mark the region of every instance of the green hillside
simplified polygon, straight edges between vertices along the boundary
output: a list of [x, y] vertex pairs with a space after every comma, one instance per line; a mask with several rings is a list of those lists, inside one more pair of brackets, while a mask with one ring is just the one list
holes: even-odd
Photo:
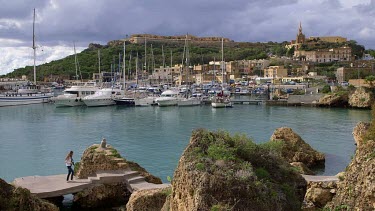
[[[119, 54], [123, 54], [123, 46], [120, 41], [112, 41], [108, 45], [90, 44], [89, 47], [77, 55], [78, 60], [83, 79], [91, 79], [94, 72], [98, 72], [98, 50], [100, 50], [101, 58], [101, 71], [111, 71], [111, 64], [115, 64], [116, 69], [118, 69]], [[284, 47], [287, 42], [279, 43], [272, 42], [264, 43], [228, 42], [224, 44], [224, 56], [226, 61], [249, 59], [263, 59], [267, 58], [269, 53], [280, 56], [285, 55], [286, 51]], [[153, 50], [155, 67], [159, 67], [163, 64], [162, 45], [164, 49], [166, 67], [169, 66], [171, 61], [171, 50], [173, 56], [172, 60], [174, 65], [182, 62], [182, 55], [184, 47], [184, 41], [180, 42], [147, 42], [147, 62], [148, 70], [151, 70], [150, 64], [152, 64], [151, 45]], [[221, 42], [202, 42], [198, 43], [189, 43], [190, 57], [190, 61], [191, 65], [203, 64], [214, 60], [218, 61], [221, 60]], [[73, 80], [75, 75], [75, 67], [74, 56], [69, 56], [65, 58], [40, 65], [37, 68], [37, 80], [42, 80], [43, 77], [51, 75], [61, 75], [68, 76]], [[131, 55], [130, 67], [134, 72], [135, 66], [135, 60], [138, 51], [139, 65], [144, 64], [145, 52], [144, 44], [136, 44], [126, 43], [126, 71], [128, 75], [129, 59]], [[28, 67], [16, 69], [16, 70], [2, 77], [20, 77], [26, 74], [29, 78], [33, 78], [33, 66], [26, 66]]]

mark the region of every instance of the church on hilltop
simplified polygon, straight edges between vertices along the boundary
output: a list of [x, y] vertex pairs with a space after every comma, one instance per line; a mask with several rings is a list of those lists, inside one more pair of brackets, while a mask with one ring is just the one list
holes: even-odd
[[[321, 63], [337, 61], [352, 61], [352, 52], [351, 48], [345, 45], [348, 39], [340, 36], [312, 36], [308, 38], [303, 34], [302, 29], [302, 25], [300, 21], [298, 32], [296, 38], [296, 40], [292, 40], [289, 45], [284, 46], [289, 49], [294, 48], [294, 53], [293, 58], [296, 60], [316, 62]], [[324, 43], [328, 43], [330, 45], [338, 44], [339, 47], [329, 48], [323, 48], [320, 46], [324, 46]]]

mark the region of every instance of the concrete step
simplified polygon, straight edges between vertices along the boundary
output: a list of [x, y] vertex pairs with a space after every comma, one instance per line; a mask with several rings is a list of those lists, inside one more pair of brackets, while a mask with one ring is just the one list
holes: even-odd
[[133, 190], [133, 191], [142, 190], [152, 189], [156, 189], [169, 187], [172, 185], [167, 183], [165, 184], [156, 184], [144, 182], [142, 183], [133, 184], [131, 185]]
[[128, 179], [129, 184], [131, 185], [137, 183], [144, 182], [145, 180], [146, 179], [142, 176], [136, 176], [138, 177], [134, 177], [130, 179]]
[[129, 171], [125, 173], [124, 177], [127, 181], [128, 180], [132, 178], [140, 176], [140, 175], [138, 171]]

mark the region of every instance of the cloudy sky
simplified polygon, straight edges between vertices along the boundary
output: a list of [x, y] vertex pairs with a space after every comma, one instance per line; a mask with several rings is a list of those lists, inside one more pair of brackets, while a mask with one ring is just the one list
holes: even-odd
[[73, 53], [73, 40], [76, 44], [77, 51], [81, 51], [91, 43], [105, 44], [111, 40], [120, 39], [135, 33], [149, 33], [163, 35], [180, 35], [188, 33], [199, 36], [224, 36], [236, 41], [262, 42], [273, 41], [289, 41], [295, 38], [300, 20], [302, 22], [303, 30], [306, 36], [342, 36], [356, 41], [367, 48], [375, 49], [375, 0], [62, 0], [0, 0], [0, 75], [10, 72], [17, 68], [32, 64], [33, 57], [32, 44], [32, 20], [33, 8], [36, 8], [36, 24], [37, 64], [43, 63], [62, 58]]

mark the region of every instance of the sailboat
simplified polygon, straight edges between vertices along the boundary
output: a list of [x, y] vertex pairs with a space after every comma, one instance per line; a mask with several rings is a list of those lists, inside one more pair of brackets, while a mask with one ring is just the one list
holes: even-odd
[[36, 56], [35, 33], [35, 10], [34, 8], [33, 17], [33, 59], [34, 79], [33, 83], [28, 82], [27, 84], [19, 88], [15, 91], [11, 92], [7, 92], [4, 94], [0, 95], [0, 106], [8, 106], [23, 105], [43, 103], [50, 102], [51, 98], [54, 94], [47, 89], [42, 89], [40, 86], [36, 85]]
[[178, 99], [177, 105], [180, 106], [194, 106], [201, 105], [201, 99], [198, 97], [194, 97], [189, 94], [191, 94], [190, 77], [190, 55], [189, 48], [188, 37], [186, 34], [185, 44], [185, 48], [184, 46], [186, 56], [185, 63], [186, 75], [187, 79], [187, 83], [185, 95], [184, 97]]
[[224, 75], [225, 65], [224, 58], [223, 37], [222, 39], [222, 50], [221, 48], [222, 54], [221, 68], [222, 70], [222, 81], [221, 85], [222, 89], [221, 92], [217, 93], [216, 94], [212, 99], [211, 106], [214, 108], [219, 108], [232, 107], [232, 103], [230, 99], [230, 94], [231, 93], [227, 94], [229, 92], [225, 91], [224, 84]]

